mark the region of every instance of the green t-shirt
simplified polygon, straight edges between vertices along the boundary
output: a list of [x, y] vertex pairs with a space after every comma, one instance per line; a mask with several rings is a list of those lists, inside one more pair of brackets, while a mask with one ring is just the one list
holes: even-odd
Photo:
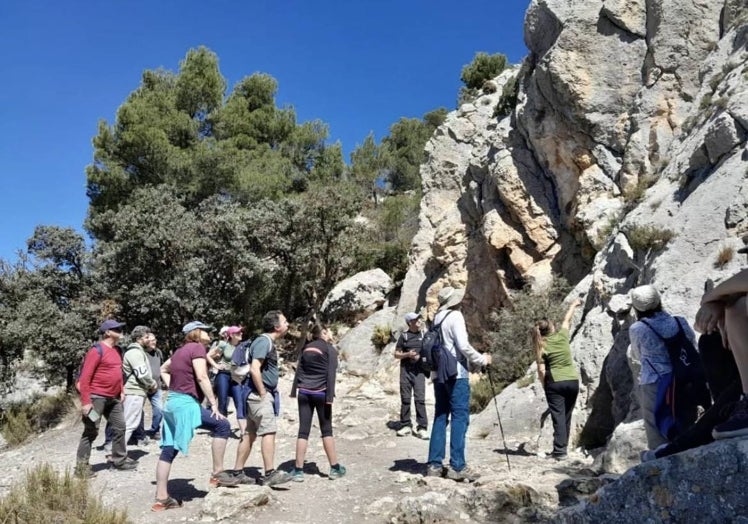
[[278, 361], [278, 355], [274, 344], [268, 335], [261, 335], [254, 340], [251, 345], [249, 351], [253, 359], [262, 359], [263, 363], [261, 370], [262, 380], [266, 387], [273, 389], [277, 387], [279, 378]]
[[569, 341], [569, 330], [564, 328], [546, 337], [543, 356], [546, 366], [546, 377], [548, 382], [556, 382], [568, 380], [577, 380], [578, 376], [577, 371], [572, 360]]

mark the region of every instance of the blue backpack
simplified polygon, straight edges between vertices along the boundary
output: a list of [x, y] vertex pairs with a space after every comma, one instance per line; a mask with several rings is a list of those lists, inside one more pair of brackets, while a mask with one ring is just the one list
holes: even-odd
[[444, 347], [443, 336], [441, 331], [441, 327], [443, 323], [452, 311], [449, 311], [439, 323], [434, 325], [424, 334], [420, 351], [420, 361], [422, 369], [427, 373], [435, 372], [436, 376], [433, 382], [444, 383], [457, 376], [457, 360], [455, 356]]
[[673, 372], [659, 376], [657, 394], [655, 405], [655, 421], [660, 432], [664, 438], [671, 440], [693, 424], [696, 420], [697, 406], [702, 406], [705, 410], [711, 406], [711, 397], [706, 380], [704, 368], [699, 354], [693, 344], [686, 335], [681, 323], [686, 321], [681, 317], [675, 317], [679, 331], [671, 337], [663, 337], [644, 319], [640, 320], [666, 345]]

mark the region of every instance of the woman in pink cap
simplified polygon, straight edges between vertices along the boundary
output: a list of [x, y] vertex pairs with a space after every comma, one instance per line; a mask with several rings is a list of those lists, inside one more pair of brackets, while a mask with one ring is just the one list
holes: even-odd
[[218, 410], [225, 417], [228, 413], [228, 400], [230, 395], [233, 400], [239, 426], [242, 427], [242, 420], [245, 420], [244, 409], [238, 384], [231, 380], [231, 359], [236, 346], [240, 343], [242, 336], [242, 328], [238, 326], [228, 326], [221, 335], [223, 339], [208, 352], [208, 362], [216, 373], [214, 381], [214, 387], [218, 404]]

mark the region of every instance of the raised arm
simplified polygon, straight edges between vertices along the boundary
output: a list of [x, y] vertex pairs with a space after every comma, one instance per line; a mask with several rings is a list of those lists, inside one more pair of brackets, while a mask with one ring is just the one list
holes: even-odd
[[581, 299], [575, 298], [571, 303], [568, 308], [564, 317], [561, 325], [561, 329], [569, 330], [570, 328], [571, 320], [576, 309], [581, 303]]

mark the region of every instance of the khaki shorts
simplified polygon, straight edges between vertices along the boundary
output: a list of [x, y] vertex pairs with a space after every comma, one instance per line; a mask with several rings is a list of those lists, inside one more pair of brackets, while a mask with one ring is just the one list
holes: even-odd
[[259, 436], [276, 433], [277, 429], [276, 419], [274, 411], [274, 399], [272, 394], [267, 392], [263, 399], [255, 392], [251, 392], [248, 397], [247, 404], [247, 433], [254, 433]]

